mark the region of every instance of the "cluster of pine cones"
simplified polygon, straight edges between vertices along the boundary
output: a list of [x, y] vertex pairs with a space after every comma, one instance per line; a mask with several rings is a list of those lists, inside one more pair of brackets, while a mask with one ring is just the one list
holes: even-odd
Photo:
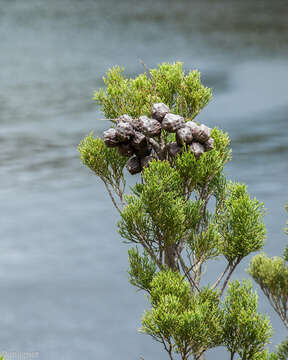
[[[186, 144], [197, 159], [205, 152], [213, 149], [214, 141], [211, 137], [211, 129], [204, 125], [198, 126], [195, 122], [191, 121], [185, 122], [183, 116], [172, 114], [168, 106], [162, 103], [155, 103], [152, 108], [152, 119], [144, 115], [137, 119], [133, 119], [128, 115], [123, 115], [116, 119], [116, 127], [108, 130], [104, 132], [104, 141], [107, 147], [117, 147], [120, 155], [129, 157], [126, 167], [131, 174], [139, 173], [153, 159], [158, 159], [163, 160], [171, 157], [175, 157], [182, 152], [183, 145]], [[161, 130], [176, 134], [176, 142], [171, 142], [167, 144], [160, 140]], [[158, 137], [159, 141], [154, 140]]]

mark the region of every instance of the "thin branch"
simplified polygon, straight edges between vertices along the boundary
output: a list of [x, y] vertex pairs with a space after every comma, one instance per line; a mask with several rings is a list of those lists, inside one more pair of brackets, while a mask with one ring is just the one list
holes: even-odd
[[158, 259], [151, 248], [147, 245], [143, 240], [142, 238], [141, 244], [144, 248], [149, 254], [154, 261], [158, 266], [161, 271], [162, 268], [162, 264]]
[[229, 268], [230, 266], [230, 270], [226, 278], [220, 291], [219, 298], [222, 296], [225, 289], [230, 278], [231, 278], [232, 274], [239, 263], [240, 263], [241, 259], [238, 258], [235, 263], [231, 266], [230, 264]]
[[115, 123], [117, 122], [117, 118], [99, 118], [94, 120], [99, 121], [111, 121]]
[[121, 189], [120, 184], [118, 181], [117, 186], [118, 194], [123, 210], [125, 206], [125, 204], [124, 197], [123, 197], [125, 185], [123, 186], [123, 190]]
[[211, 290], [214, 290], [219, 284], [224, 276], [228, 270], [230, 266], [230, 264], [228, 263], [225, 269], [222, 273], [218, 278], [211, 288]]
[[202, 270], [203, 259], [202, 261], [200, 258], [197, 262], [197, 267], [195, 271], [195, 281], [198, 286], [199, 286], [201, 278]]
[[101, 179], [104, 183], [110, 197], [114, 206], [117, 210], [120, 214], [121, 213], [121, 209], [119, 208], [115, 199], [111, 191], [111, 190], [108, 185], [107, 181], [102, 177], [101, 178]]
[[198, 292], [200, 292], [200, 290], [199, 288], [189, 273], [190, 269], [188, 268], [187, 267], [182, 257], [181, 256], [180, 254], [179, 257], [179, 258], [182, 269], [184, 273], [184, 275], [188, 280], [193, 287], [195, 287]]
[[204, 188], [202, 190], [200, 196], [201, 197], [206, 193], [210, 184], [214, 178], [220, 170], [220, 168], [219, 168], [215, 170], [214, 171], [208, 178]]
[[268, 299], [271, 305], [275, 311], [279, 316], [283, 322], [286, 327], [288, 328], [288, 324], [286, 316], [286, 312], [283, 311], [280, 304], [278, 302], [278, 298], [277, 298], [269, 293], [269, 291], [268, 291], [260, 285], [261, 288], [264, 293]]
[[159, 341], [163, 344], [165, 349], [169, 355], [170, 360], [173, 360], [172, 353], [173, 346], [172, 345], [170, 340], [168, 339], [169, 340], [165, 340], [168, 342], [169, 348], [168, 348], [162, 335], [160, 333], [161, 341]]

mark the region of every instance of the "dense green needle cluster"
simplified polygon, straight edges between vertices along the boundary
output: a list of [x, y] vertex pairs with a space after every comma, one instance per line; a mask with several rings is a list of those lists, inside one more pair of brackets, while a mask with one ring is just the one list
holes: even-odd
[[256, 359], [262, 356], [263, 350], [263, 343], [267, 343], [271, 335], [271, 328], [267, 317], [262, 317], [257, 311], [257, 294], [253, 292], [251, 283], [244, 281], [242, 286], [239, 281], [234, 281], [229, 284], [227, 294], [224, 303], [224, 332], [223, 337], [225, 345], [230, 352], [232, 359], [235, 353], [239, 353], [240, 359]]
[[140, 331], [150, 335], [156, 340], [163, 344], [172, 359], [172, 352], [180, 353], [182, 359], [187, 359], [191, 356], [199, 357], [205, 350], [221, 345], [222, 339], [222, 330], [223, 312], [219, 306], [218, 293], [205, 287], [201, 292], [193, 292], [191, 295], [191, 289], [189, 283], [177, 272], [168, 270], [159, 272], [153, 279], [151, 283], [150, 300], [152, 308], [144, 314]]
[[250, 264], [249, 272], [253, 278], [259, 285], [275, 310], [278, 314], [285, 325], [288, 329], [288, 265], [282, 257], [277, 257], [269, 258], [263, 254], [259, 254], [254, 257]]
[[[124, 166], [127, 160], [115, 147], [107, 147], [103, 139], [90, 135], [82, 141], [79, 147], [82, 161], [103, 181], [113, 202], [121, 217], [118, 226], [119, 232], [125, 241], [135, 246], [128, 251], [130, 265], [129, 274], [130, 282], [139, 289], [145, 290], [152, 307], [143, 316], [141, 330], [162, 344], [170, 359], [203, 359], [206, 350], [219, 346], [225, 346], [230, 353], [230, 359], [237, 355], [243, 360], [264, 358], [264, 349], [272, 332], [267, 319], [257, 313], [257, 298], [248, 284], [231, 283], [224, 298], [224, 292], [235, 269], [244, 257], [263, 248], [265, 237], [263, 204], [252, 198], [244, 185], [228, 181], [223, 173], [224, 165], [232, 159], [228, 135], [215, 126], [210, 132], [215, 146], [209, 152], [205, 152], [198, 158], [185, 145], [178, 155], [170, 159], [153, 159], [143, 169], [136, 185], [125, 192], [127, 174]], [[123, 70], [117, 67], [109, 70], [104, 80], [107, 89], [95, 92], [95, 100], [100, 104], [107, 119], [114, 119], [128, 113], [134, 119], [144, 114], [150, 117], [154, 103], [166, 103], [173, 113], [181, 115], [188, 121], [195, 118], [211, 98], [211, 91], [200, 83], [200, 75], [196, 70], [185, 74], [181, 63], [160, 65], [133, 79], [124, 79]], [[222, 273], [211, 275], [212, 284], [203, 287], [201, 280], [206, 268], [209, 272], [209, 260], [221, 258], [225, 264]], [[154, 140], [160, 144], [175, 141], [175, 134], [164, 133]]]

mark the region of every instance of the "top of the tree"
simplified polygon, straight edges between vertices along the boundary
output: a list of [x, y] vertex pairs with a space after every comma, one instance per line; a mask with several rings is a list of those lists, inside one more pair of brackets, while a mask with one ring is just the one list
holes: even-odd
[[173, 64], [161, 63], [157, 69], [148, 70], [144, 73], [139, 75], [134, 78], [125, 78], [123, 74], [125, 69], [115, 66], [109, 70], [103, 78], [106, 88], [105, 90], [101, 89], [95, 92], [94, 99], [101, 107], [107, 119], [114, 119], [124, 114], [128, 114], [134, 118], [144, 115], [151, 116], [152, 105], [155, 103], [163, 103], [167, 105], [172, 112], [180, 115], [191, 120], [195, 118], [207, 104], [211, 100], [212, 92], [210, 88], [206, 87], [201, 83], [199, 71], [195, 70], [185, 73], [182, 62], [177, 62]]

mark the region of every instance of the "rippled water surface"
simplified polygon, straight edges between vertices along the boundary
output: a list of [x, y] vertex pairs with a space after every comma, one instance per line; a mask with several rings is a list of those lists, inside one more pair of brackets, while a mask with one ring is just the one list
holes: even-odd
[[[199, 120], [229, 132], [233, 153], [233, 160], [226, 171], [230, 178], [247, 183], [251, 194], [266, 204], [267, 241], [264, 251], [270, 255], [279, 255], [288, 241], [282, 231], [286, 218], [284, 205], [288, 200], [287, 182], [288, 134], [288, 45], [287, 1], [213, 1], [160, 1], [24, 0], [0, 0], [0, 161], [1, 165], [0, 192], [0, 351], [39, 351], [41, 359], [102, 359], [166, 359], [166, 354], [147, 337], [137, 333], [143, 309], [148, 306], [141, 293], [136, 293], [127, 280], [127, 247], [117, 235], [115, 224], [118, 218], [101, 184], [78, 160], [77, 146], [81, 139], [92, 130], [99, 134], [110, 125], [106, 121], [95, 121], [102, 116], [92, 100], [94, 90], [102, 86], [102, 75], [114, 64], [125, 65], [127, 76], [143, 72], [139, 58], [152, 67], [163, 61], [183, 61], [186, 69], [199, 68], [205, 84], [214, 88], [213, 100], [201, 114]], [[260, 310], [270, 314], [275, 330], [273, 345], [285, 338], [285, 329], [264, 298], [260, 297]], [[208, 359], [221, 359], [228, 356], [218, 349], [210, 352]], [[245, 277], [250, 257], [239, 268], [236, 277]], [[224, 265], [220, 262], [212, 265], [218, 271]]]

